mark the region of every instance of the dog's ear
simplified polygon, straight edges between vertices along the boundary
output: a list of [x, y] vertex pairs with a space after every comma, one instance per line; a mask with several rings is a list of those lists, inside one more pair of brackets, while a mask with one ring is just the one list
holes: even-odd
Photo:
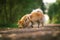
[[22, 24], [22, 21], [18, 21], [18, 24], [16, 25]]
[[23, 23], [21, 20], [19, 23]]

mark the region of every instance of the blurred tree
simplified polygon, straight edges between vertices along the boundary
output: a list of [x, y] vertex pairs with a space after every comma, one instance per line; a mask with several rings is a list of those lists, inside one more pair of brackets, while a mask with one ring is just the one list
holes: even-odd
[[45, 14], [45, 12], [46, 8], [43, 2], [43, 0], [40, 0], [41, 8], [42, 9], [44, 14]]
[[51, 4], [49, 7], [48, 13], [50, 17], [51, 23], [60, 23], [60, 17], [59, 19], [60, 13], [60, 8], [59, 10], [60, 6], [60, 2], [56, 2], [56, 3]]
[[1, 26], [6, 27], [4, 26], [8, 27], [11, 26], [9, 27], [13, 26], [16, 27], [18, 25], [16, 25], [18, 20], [24, 15], [27, 14], [29, 14], [33, 9], [40, 8], [44, 11], [44, 5], [42, 1], [43, 0], [0, 0], [0, 27], [3, 27]]

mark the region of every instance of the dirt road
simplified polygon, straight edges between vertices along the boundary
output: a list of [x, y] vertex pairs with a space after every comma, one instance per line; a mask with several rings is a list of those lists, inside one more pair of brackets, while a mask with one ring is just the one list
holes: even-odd
[[43, 26], [45, 27], [35, 28], [37, 27], [31, 28], [24, 28], [22, 29], [16, 28], [4, 29], [5, 30], [1, 29], [0, 30], [0, 40], [60, 40], [60, 25], [58, 24], [49, 24], [47, 25]]

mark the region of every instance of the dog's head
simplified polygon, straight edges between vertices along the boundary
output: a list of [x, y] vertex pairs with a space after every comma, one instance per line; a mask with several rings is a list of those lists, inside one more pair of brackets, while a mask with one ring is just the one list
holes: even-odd
[[19, 28], [23, 28], [23, 24], [24, 22], [20, 20], [19, 20], [17, 25], [18, 25]]

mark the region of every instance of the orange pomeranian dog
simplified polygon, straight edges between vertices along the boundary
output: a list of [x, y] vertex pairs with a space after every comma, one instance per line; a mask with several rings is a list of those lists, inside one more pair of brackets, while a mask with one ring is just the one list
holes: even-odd
[[38, 25], [38, 29], [40, 25], [44, 26], [44, 24], [49, 18], [47, 20], [47, 15], [46, 17], [44, 13], [43, 15], [43, 11], [39, 8], [34, 10], [29, 14], [27, 14], [22, 17], [18, 22], [18, 27], [20, 28], [33, 27], [34, 27], [35, 24], [35, 27], [37, 23], [38, 24], [37, 27]]
[[17, 26], [18, 24], [19, 29], [20, 28], [30, 27], [31, 25], [31, 21], [30, 23], [29, 16], [31, 14], [27, 14], [25, 15], [19, 20]]

